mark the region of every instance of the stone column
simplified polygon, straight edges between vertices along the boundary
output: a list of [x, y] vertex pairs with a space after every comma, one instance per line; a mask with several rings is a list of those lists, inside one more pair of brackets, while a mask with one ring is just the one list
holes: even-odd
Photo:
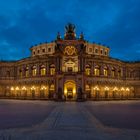
[[103, 63], [100, 67], [100, 75], [103, 76], [104, 76], [104, 68]]
[[29, 65], [29, 77], [32, 77], [32, 65]]
[[40, 76], [40, 69], [39, 62], [36, 66], [37, 73], [36, 74], [37, 77]]

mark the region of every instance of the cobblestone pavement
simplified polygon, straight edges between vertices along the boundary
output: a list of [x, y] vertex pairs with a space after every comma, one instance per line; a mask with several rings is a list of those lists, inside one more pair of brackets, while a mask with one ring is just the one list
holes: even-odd
[[[140, 140], [140, 130], [117, 128], [109, 127], [104, 125], [95, 117], [93, 111], [95, 111], [87, 108], [99, 106], [101, 104], [105, 105], [109, 102], [102, 102], [98, 103], [94, 102], [84, 102], [80, 103], [74, 102], [42, 102], [36, 102], [36, 101], [32, 104], [39, 104], [44, 106], [45, 105], [47, 110], [47, 106], [53, 106], [53, 108], [51, 112], [46, 116], [45, 120], [31, 126], [25, 127], [16, 128], [4, 129], [0, 131], [0, 140], [31, 140], [84, 140]], [[119, 102], [123, 104], [128, 103], [127, 101], [125, 102]], [[133, 103], [131, 101], [130, 104]], [[1, 105], [1, 100], [0, 103]], [[116, 102], [111, 102], [114, 103]]]

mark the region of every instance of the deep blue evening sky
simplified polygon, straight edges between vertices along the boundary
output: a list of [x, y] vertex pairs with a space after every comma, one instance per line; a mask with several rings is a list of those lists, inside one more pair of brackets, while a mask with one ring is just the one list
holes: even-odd
[[1, 0], [0, 3], [0, 60], [17, 60], [29, 56], [30, 54], [29, 48], [34, 45], [43, 42], [48, 42], [54, 40], [58, 31], [59, 31], [63, 37], [64, 31], [64, 26], [69, 22], [70, 22], [76, 25], [77, 37], [83, 30], [86, 40], [91, 42], [95, 42], [107, 45], [111, 48], [110, 56], [124, 60], [140, 60], [140, 0]]

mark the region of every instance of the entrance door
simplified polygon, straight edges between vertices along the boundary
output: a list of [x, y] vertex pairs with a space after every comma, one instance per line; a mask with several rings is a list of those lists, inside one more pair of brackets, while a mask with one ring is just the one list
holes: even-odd
[[40, 98], [44, 98], [45, 96], [45, 91], [44, 90], [40, 90]]
[[31, 90], [32, 98], [35, 98], [35, 90]]
[[73, 88], [67, 88], [67, 98], [72, 99], [73, 97]]
[[67, 100], [68, 99], [74, 99], [76, 96], [76, 86], [75, 81], [71, 80], [70, 81], [66, 81], [64, 85], [64, 94]]

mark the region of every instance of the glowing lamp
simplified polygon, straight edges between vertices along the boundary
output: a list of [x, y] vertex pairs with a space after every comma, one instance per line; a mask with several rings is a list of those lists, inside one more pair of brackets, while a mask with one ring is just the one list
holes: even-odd
[[11, 91], [15, 90], [14, 89], [14, 87], [11, 87]]
[[121, 90], [124, 91], [124, 88], [122, 86]]
[[19, 90], [19, 87], [16, 87], [16, 90]]
[[130, 91], [130, 89], [128, 88], [126, 88], [126, 91]]
[[26, 90], [26, 89], [25, 85], [22, 89], [22, 90]]
[[105, 87], [105, 90], [109, 90], [109, 87]]

